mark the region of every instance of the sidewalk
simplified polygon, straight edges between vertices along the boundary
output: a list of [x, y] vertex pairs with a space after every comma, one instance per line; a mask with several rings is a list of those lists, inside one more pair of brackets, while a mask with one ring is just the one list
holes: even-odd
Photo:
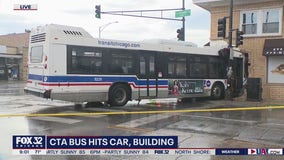
[[234, 98], [233, 97], [233, 102], [240, 103], [240, 104], [244, 103], [249, 104], [254, 104], [256, 106], [268, 106], [283, 105], [284, 107], [284, 100], [269, 100], [253, 101], [247, 101], [247, 96], [246, 91], [242, 96]]

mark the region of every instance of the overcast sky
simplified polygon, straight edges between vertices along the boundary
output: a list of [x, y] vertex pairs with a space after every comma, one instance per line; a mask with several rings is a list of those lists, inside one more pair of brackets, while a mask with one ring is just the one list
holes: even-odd
[[[101, 0], [0, 0], [0, 35], [12, 33], [22, 33], [26, 29], [30, 29], [40, 25], [51, 24], [49, 23], [82, 27], [94, 37], [98, 37], [99, 27], [110, 22], [118, 21], [119, 22], [107, 26], [101, 34], [101, 38], [137, 41], [148, 39], [166, 39], [177, 40], [176, 36], [177, 36], [176, 30], [182, 27], [182, 22], [178, 21], [171, 21], [120, 16], [109, 15], [103, 14], [100, 19], [95, 18], [95, 5], [101, 5], [101, 11], [132, 10], [167, 9], [172, 8], [181, 8], [182, 4], [182, 0]], [[186, 17], [186, 41], [193, 42], [201, 46], [209, 41], [210, 29], [210, 17], [209, 12], [193, 4], [191, 0], [186, 0], [186, 9], [191, 9], [191, 16]], [[38, 4], [38, 11], [13, 11], [14, 4]], [[164, 12], [163, 15], [170, 18], [174, 18], [175, 16], [174, 12]], [[161, 15], [154, 13], [149, 13], [146, 15]]]

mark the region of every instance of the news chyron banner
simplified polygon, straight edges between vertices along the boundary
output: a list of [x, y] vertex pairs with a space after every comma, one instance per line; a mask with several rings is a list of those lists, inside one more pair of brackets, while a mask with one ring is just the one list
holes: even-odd
[[14, 135], [12, 139], [13, 147], [13, 154], [16, 155], [283, 155], [283, 149], [266, 149], [230, 148], [178, 148], [178, 136], [56, 136], [34, 135]]

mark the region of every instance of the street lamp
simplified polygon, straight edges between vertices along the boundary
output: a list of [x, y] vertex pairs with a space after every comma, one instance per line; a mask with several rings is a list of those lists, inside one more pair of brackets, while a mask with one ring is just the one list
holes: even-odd
[[101, 37], [101, 32], [108, 26], [115, 23], [118, 23], [118, 21], [113, 21], [115, 22], [111, 22], [103, 25], [99, 27], [99, 40]]

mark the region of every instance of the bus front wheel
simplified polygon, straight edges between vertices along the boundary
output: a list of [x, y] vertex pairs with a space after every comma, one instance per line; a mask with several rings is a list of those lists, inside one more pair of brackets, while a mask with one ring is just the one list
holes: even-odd
[[115, 85], [110, 91], [109, 102], [111, 106], [124, 106], [128, 101], [130, 97], [129, 94], [130, 96], [129, 90], [126, 86], [122, 84], [117, 84], [119, 85]]
[[217, 83], [213, 85], [211, 89], [211, 98], [215, 100], [223, 99], [224, 97], [224, 87], [220, 84]]

